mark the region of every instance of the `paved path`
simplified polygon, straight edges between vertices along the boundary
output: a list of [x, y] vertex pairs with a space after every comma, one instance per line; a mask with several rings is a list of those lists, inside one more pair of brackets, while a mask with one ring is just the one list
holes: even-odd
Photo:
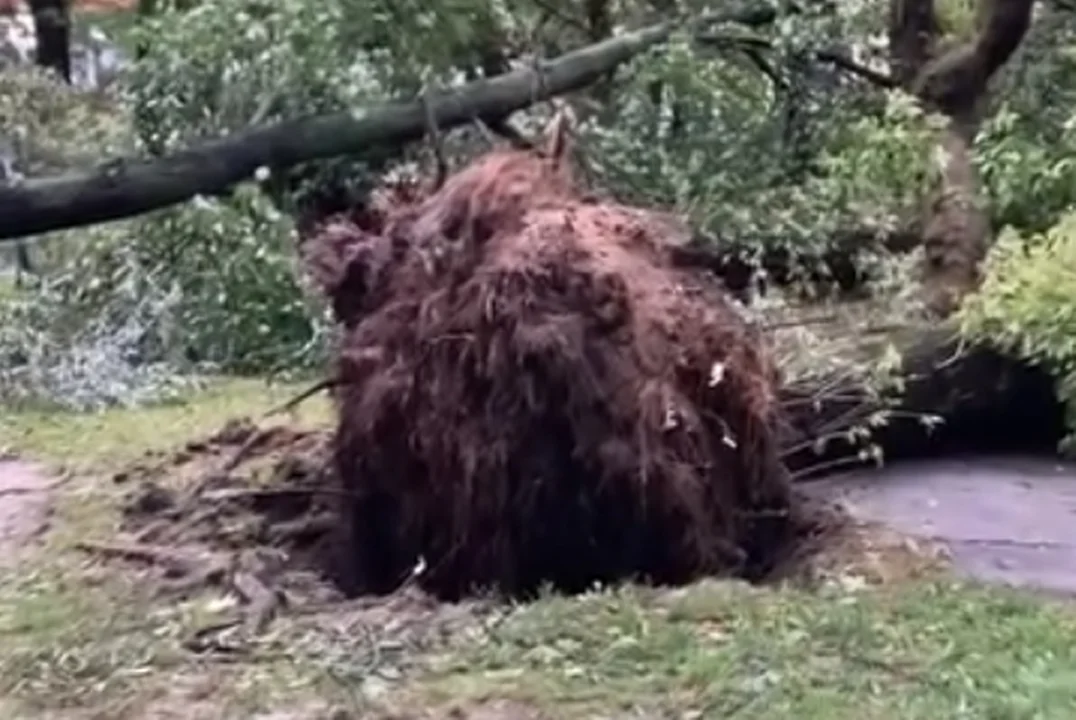
[[967, 460], [937, 460], [903, 463], [882, 470], [859, 471], [808, 484], [810, 490], [844, 503], [854, 514], [865, 519], [882, 522], [900, 532], [932, 538], [948, 547], [957, 571], [986, 580], [1076, 595], [1076, 466], [1041, 459], [981, 457]]

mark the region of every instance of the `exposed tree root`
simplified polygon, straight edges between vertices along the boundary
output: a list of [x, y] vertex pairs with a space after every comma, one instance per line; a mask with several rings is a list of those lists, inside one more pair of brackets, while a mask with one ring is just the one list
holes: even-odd
[[123, 541], [103, 542], [81, 541], [74, 546], [80, 551], [109, 560], [116, 559], [148, 565], [164, 571], [164, 581], [159, 588], [167, 594], [186, 594], [209, 587], [216, 587], [235, 594], [243, 606], [241, 622], [250, 634], [259, 634], [264, 631], [283, 601], [283, 595], [277, 590], [273, 590], [260, 580], [254, 570], [241, 567], [246, 563], [237, 555], [228, 555], [218, 552], [199, 554], [162, 546]]

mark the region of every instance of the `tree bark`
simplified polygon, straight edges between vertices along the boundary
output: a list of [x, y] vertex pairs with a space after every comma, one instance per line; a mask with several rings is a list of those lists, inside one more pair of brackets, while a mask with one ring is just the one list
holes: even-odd
[[[152, 160], [119, 159], [103, 164], [93, 172], [28, 182], [20, 186], [0, 189], [0, 240], [128, 217], [179, 203], [201, 194], [215, 194], [252, 177], [260, 167], [277, 170], [314, 160], [350, 154], [360, 154], [370, 148], [399, 145], [422, 138], [428, 128], [425, 103], [416, 101], [359, 111], [299, 119], [241, 133], [166, 157]], [[674, 25], [662, 23], [568, 53], [540, 68], [518, 70], [495, 78], [476, 81], [428, 99], [439, 128], [445, 129], [467, 123], [479, 117], [503, 117], [548, 97], [585, 87], [646, 49], [667, 39]]]
[[891, 0], [889, 36], [892, 73], [904, 89], [917, 96], [926, 108], [944, 116], [947, 125], [940, 131], [937, 148], [939, 182], [936, 192], [926, 205], [924, 221], [924, 263], [922, 277], [927, 306], [938, 316], [946, 316], [956, 309], [962, 297], [978, 285], [980, 263], [986, 254], [990, 238], [990, 221], [980, 194], [980, 181], [973, 165], [972, 144], [980, 124], [982, 107], [991, 77], [1008, 61], [1023, 39], [1030, 24], [1033, 0], [981, 0], [981, 24], [973, 40], [946, 48], [947, 40], [940, 35], [932, 0]]
[[71, 83], [70, 36], [70, 15], [69, 0], [30, 0], [29, 4], [34, 19], [36, 42], [35, 60], [37, 65], [55, 71], [65, 82]]
[[[169, 156], [148, 160], [128, 158], [109, 161], [90, 172], [26, 182], [17, 188], [0, 188], [0, 241], [66, 228], [88, 225], [129, 217], [183, 202], [197, 195], [218, 195], [239, 182], [250, 179], [259, 168], [279, 170], [311, 161], [346, 155], [361, 155], [375, 147], [380, 151], [422, 138], [428, 130], [427, 103], [416, 101], [371, 109], [306, 118], [249, 130]], [[547, 98], [586, 87], [645, 50], [666, 40], [677, 24], [666, 21], [570, 52], [537, 68], [514, 71], [495, 78], [486, 78], [428, 98], [438, 128], [444, 130], [482, 118], [489, 123]], [[771, 22], [777, 17], [773, 5], [764, 4], [705, 14], [696, 20], [698, 25], [727, 22], [756, 26]]]

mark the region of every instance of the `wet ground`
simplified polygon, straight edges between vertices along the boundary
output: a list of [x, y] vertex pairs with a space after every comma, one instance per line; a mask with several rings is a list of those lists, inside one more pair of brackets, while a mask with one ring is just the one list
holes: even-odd
[[985, 580], [1076, 595], [1076, 465], [1036, 458], [978, 458], [905, 462], [885, 469], [855, 472], [810, 483], [810, 491], [845, 504], [858, 518], [883, 523], [902, 533], [928, 538], [948, 548], [956, 571]]
[[12, 561], [18, 549], [45, 528], [48, 517], [50, 480], [43, 469], [32, 463], [0, 457], [0, 568]]

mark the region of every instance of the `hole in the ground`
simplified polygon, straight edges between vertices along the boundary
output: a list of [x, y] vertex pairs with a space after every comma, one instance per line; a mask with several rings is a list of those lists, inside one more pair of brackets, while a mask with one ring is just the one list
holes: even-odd
[[[700, 524], [709, 520], [689, 507], [663, 509], [661, 493], [652, 493], [650, 508], [597, 483], [565, 454], [560, 476], [551, 464], [542, 469], [561, 480], [535, 489], [538, 495], [502, 509], [492, 505], [471, 529], [474, 535], [453, 546], [452, 526], [430, 527], [437, 517], [430, 517], [415, 536], [407, 537], [398, 515], [384, 505], [367, 504], [361, 515], [380, 520], [376, 528], [385, 534], [353, 532], [353, 499], [335, 479], [330, 433], [279, 433], [260, 442], [228, 479], [221, 478], [218, 468], [250, 441], [207, 442], [205, 450], [124, 474], [124, 482], [132, 483], [125, 515], [125, 531], [156, 547], [232, 552], [271, 548], [287, 558], [283, 571], [318, 575], [345, 597], [386, 594], [400, 589], [421, 559], [425, 562], [424, 577], [415, 578], [416, 584], [439, 599], [454, 600], [489, 592], [526, 600], [547, 589], [569, 594], [630, 581], [669, 586], [719, 574], [763, 583], [816, 536], [823, 535], [841, 520], [832, 511], [790, 493], [783, 507], [758, 508], [757, 517], [728, 516], [745, 524], [739, 547], [720, 543], [722, 537]], [[381, 559], [381, 586], [356, 575], [372, 557]], [[194, 478], [192, 495], [166, 490], [180, 476]], [[537, 442], [550, 453], [558, 443], [556, 432], [546, 432]], [[475, 555], [451, 555], [456, 546]], [[275, 430], [254, 430], [269, 435]]]

